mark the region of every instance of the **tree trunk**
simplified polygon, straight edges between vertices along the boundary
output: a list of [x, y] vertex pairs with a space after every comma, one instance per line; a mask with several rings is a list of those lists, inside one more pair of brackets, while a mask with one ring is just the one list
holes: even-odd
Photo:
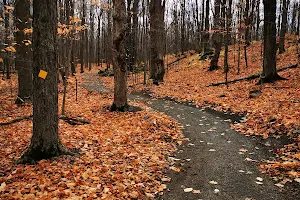
[[276, 68], [276, 19], [276, 0], [263, 0], [264, 6], [264, 49], [263, 66], [263, 70], [262, 77], [259, 82], [262, 83], [273, 82], [279, 79], [280, 79], [280, 77], [277, 73]]
[[28, 101], [31, 101], [32, 91], [32, 61], [31, 42], [31, 38], [29, 34], [24, 34], [24, 29], [31, 28], [30, 15], [30, 0], [18, 0], [15, 4], [15, 16], [16, 26], [18, 31], [15, 32], [16, 46], [16, 68], [18, 72], [18, 94], [17, 98], [15, 102], [17, 104], [21, 104]]
[[[10, 42], [9, 41], [9, 34], [10, 36], [9, 29], [9, 20], [10, 12], [6, 7], [8, 4], [6, 0], [3, 0], [3, 4], [6, 10], [5, 10], [4, 14], [5, 18], [4, 21], [5, 26], [4, 35], [4, 40], [6, 47], [8, 47]], [[7, 50], [5, 51], [4, 64], [4, 68], [6, 69], [6, 73], [7, 79], [10, 79], [10, 72], [9, 57], [11, 52]], [[4, 74], [4, 71], [3, 72]]]
[[133, 66], [135, 66], [137, 61], [137, 57], [138, 41], [138, 12], [139, 0], [134, 0], [133, 7], [133, 22], [132, 27], [133, 25], [132, 34], [132, 62]]
[[282, 11], [282, 20], [280, 33], [279, 48], [279, 52], [280, 54], [284, 52], [285, 50], [284, 46], [285, 36], [287, 28], [287, 13], [288, 9], [289, 1], [287, 3], [287, 0], [283, 0]]
[[220, 14], [220, 8], [221, 0], [215, 0], [215, 5], [214, 22], [214, 28], [216, 32], [213, 35], [212, 41], [213, 43], [214, 49], [215, 49], [213, 57], [212, 57], [209, 69], [209, 71], [213, 71], [219, 68], [218, 63], [220, 53], [222, 45], [221, 39], [221, 35], [219, 32], [221, 27]]
[[[81, 35], [80, 40], [81, 38], [80, 54], [80, 65], [81, 63], [80, 73], [84, 73], [85, 52], [85, 47], [86, 43], [85, 45], [86, 30], [81, 30]], [[85, 4], [85, 0], [83, 0], [82, 9], [82, 21], [81, 25], [84, 26], [85, 24], [86, 11], [85, 11], [86, 9]]]
[[126, 61], [126, 54], [124, 44], [126, 32], [127, 31], [126, 10], [125, 2], [122, 0], [113, 0], [113, 39], [112, 58], [114, 74], [114, 101], [111, 107], [111, 111], [128, 111], [127, 94], [127, 83], [126, 68], [127, 70]]
[[210, 4], [209, 0], [206, 0], [205, 13], [206, 17], [205, 15], [205, 32], [203, 38], [204, 42], [203, 47], [204, 45], [203, 49], [204, 48], [203, 52], [205, 53], [206, 52], [210, 49], [209, 46], [210, 46], [209, 43], [209, 9], [210, 11], [209, 6], [209, 2]]
[[161, 41], [164, 35], [163, 33], [164, 29], [164, 16], [165, 4], [165, 0], [161, 1], [162, 0], [151, 0], [150, 5], [150, 30], [151, 52], [151, 58], [150, 75], [150, 79], [152, 79], [154, 84], [158, 84], [159, 82], [163, 82], [165, 72], [163, 56], [163, 51], [162, 53], [163, 48], [162, 46], [163, 42]]
[[256, 27], [255, 40], [259, 41], [257, 40], [259, 40], [259, 35], [260, 21], [260, 0], [257, 1], [256, 10], [257, 13], [256, 18]]
[[[33, 132], [30, 145], [19, 161], [19, 163], [34, 163], [39, 160], [49, 158], [60, 155], [62, 152], [62, 146], [60, 143], [58, 135], [58, 80], [57, 57], [57, 44], [56, 40], [57, 26], [57, 22], [58, 18], [57, 13], [57, 1], [39, 0], [33, 0], [33, 6], [34, 10], [33, 19], [33, 58], [34, 56], [33, 65], [33, 111]], [[45, 70], [48, 74], [45, 79], [39, 77], [40, 70]]]
[[[181, 14], [182, 15], [181, 22], [181, 53], [183, 54], [186, 49], [185, 44], [186, 46], [185, 39], [186, 41], [185, 36], [185, 21], [186, 23], [185, 18], [186, 13], [185, 6], [185, 0], [182, 0], [181, 5], [181, 11], [182, 9]], [[159, 1], [160, 4], [161, 0], [155, 0], [154, 0], [154, 2], [157, 2]], [[150, 19], [151, 17], [151, 11], [150, 12]], [[152, 3], [152, 0], [151, 1], [151, 4], [154, 4], [154, 3]], [[152, 11], [152, 13], [154, 12], [156, 11]], [[149, 9], [151, 10], [151, 8]], [[157, 4], [159, 3], [156, 3]], [[151, 19], [150, 20], [151, 22]]]

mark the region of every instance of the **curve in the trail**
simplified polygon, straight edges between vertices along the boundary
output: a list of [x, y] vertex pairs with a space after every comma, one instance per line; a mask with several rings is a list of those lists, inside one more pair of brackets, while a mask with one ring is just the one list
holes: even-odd
[[[184, 126], [183, 135], [190, 139], [182, 145], [174, 158], [168, 158], [176, 163], [174, 164], [182, 169], [179, 173], [170, 170], [167, 175], [171, 178], [171, 182], [166, 183], [169, 191], [156, 198], [159, 200], [250, 200], [295, 200], [299, 199], [299, 190], [293, 192], [278, 188], [272, 180], [272, 179], [262, 174], [258, 168], [258, 161], [272, 156], [265, 146], [254, 137], [248, 137], [240, 134], [230, 128], [230, 123], [237, 118], [229, 114], [223, 114], [211, 110], [199, 109], [195, 107], [187, 105], [160, 99], [154, 99], [146, 95], [140, 94], [130, 95], [130, 100], [148, 102], [148, 106], [156, 110], [172, 117], [179, 121]], [[91, 78], [85, 87], [90, 90], [100, 92], [107, 92], [101, 83], [95, 82], [96, 78]]]
[[[273, 180], [259, 172], [257, 161], [272, 156], [265, 146], [261, 144], [257, 138], [253, 137], [248, 137], [240, 134], [230, 128], [230, 123], [239, 118], [230, 114], [219, 113], [215, 111], [207, 109], [199, 109], [195, 107], [179, 103], [167, 101], [160, 99], [151, 99], [148, 95], [131, 95], [131, 99], [136, 101], [141, 100], [149, 102], [149, 106], [156, 110], [164, 113], [178, 120], [184, 126], [183, 135], [190, 139], [182, 145], [174, 158], [169, 158], [176, 161], [176, 166], [181, 167], [181, 172], [177, 173], [172, 171], [167, 172], [172, 181], [167, 184], [169, 191], [156, 199], [162, 200], [196, 200], [200, 199], [207, 200], [248, 200], [252, 199], [259, 200], [269, 200], [273, 199], [280, 200], [288, 199], [293, 200], [300, 199], [298, 195], [281, 189], [274, 185]], [[193, 188], [193, 192], [191, 190], [186, 188]]]

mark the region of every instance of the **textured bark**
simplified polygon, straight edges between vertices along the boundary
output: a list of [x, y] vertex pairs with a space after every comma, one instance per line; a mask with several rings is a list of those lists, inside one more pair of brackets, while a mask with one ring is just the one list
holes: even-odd
[[[80, 69], [80, 73], [83, 73], [84, 72], [85, 56], [85, 46], [86, 41], [85, 40], [86, 36], [86, 32], [84, 29], [82, 32], [81, 30], [81, 35], [80, 40], [81, 38], [80, 54], [80, 63], [81, 67]], [[83, 26], [85, 23], [86, 13], [86, 9], [85, 0], [83, 0], [82, 9], [82, 21], [81, 25]]]
[[273, 82], [279, 79], [281, 79], [276, 70], [276, 17], [276, 0], [263, 0], [264, 6], [264, 50], [263, 67], [263, 71], [261, 80], [259, 81], [260, 83]]
[[[186, 7], [186, 3], [185, 1], [187, 0], [181, 0], [181, 16], [182, 14], [181, 21], [181, 53], [183, 54], [186, 50], [186, 46], [185, 39], [186, 41], [185, 34], [185, 27], [186, 19], [185, 21], [186, 14], [185, 5]], [[151, 2], [150, 6], [157, 4], [158, 9], [159, 7], [159, 4], [161, 4], [161, 0], [151, 0]], [[150, 8], [150, 24], [151, 22], [151, 12], [153, 12], [152, 13], [156, 12], [156, 10], [152, 10], [152, 11], [151, 10], [151, 8], [154, 9], [156, 8], [154, 7], [152, 7]], [[158, 10], [157, 11], [159, 12]]]
[[205, 19], [205, 29], [204, 27], [205, 32], [203, 38], [204, 53], [208, 51], [209, 49], [209, 2], [210, 4], [209, 0], [206, 0], [205, 13], [206, 14]]
[[215, 49], [213, 57], [212, 57], [209, 69], [209, 71], [211, 71], [215, 70], [219, 68], [218, 63], [221, 49], [222, 45], [221, 39], [221, 35], [219, 32], [221, 27], [219, 26], [221, 25], [220, 20], [220, 8], [221, 0], [215, 0], [215, 4], [214, 21], [214, 28], [216, 32], [213, 35], [212, 40], [214, 48]]
[[138, 53], [137, 54], [138, 44], [138, 12], [139, 0], [134, 0], [133, 7], [133, 21], [132, 38], [132, 63], [135, 67], [137, 61], [137, 57]]
[[18, 0], [15, 4], [15, 18], [16, 26], [18, 30], [15, 34], [16, 43], [16, 68], [18, 72], [18, 94], [17, 98], [15, 102], [17, 104], [21, 104], [26, 101], [31, 101], [32, 91], [32, 57], [31, 46], [29, 42], [31, 39], [30, 35], [24, 33], [24, 29], [31, 28], [30, 15], [30, 0]]
[[127, 70], [126, 61], [126, 54], [124, 45], [126, 32], [127, 31], [126, 10], [125, 2], [122, 0], [113, 0], [113, 39], [112, 58], [114, 74], [114, 101], [110, 111], [128, 111], [127, 94], [127, 83], [126, 68]]
[[[5, 47], [9, 46], [10, 41], [9, 40], [9, 34], [10, 36], [9, 29], [9, 18], [10, 16], [9, 11], [6, 11], [4, 14], [5, 18], [4, 20], [5, 28], [4, 33], [5, 31], [4, 36], [4, 41], [7, 46]], [[6, 78], [9, 79], [10, 79], [10, 73], [9, 58], [10, 52], [6, 51], [5, 54], [5, 56], [3, 60], [5, 69], [6, 71]], [[6, 0], [3, 0], [3, 3], [4, 7], [8, 4]], [[4, 74], [4, 71], [3, 72]]]
[[257, 14], [256, 17], [256, 27], [255, 40], [259, 40], [259, 35], [260, 21], [260, 0], [257, 0], [256, 9]]
[[176, 54], [180, 52], [180, 50], [178, 42], [180, 41], [179, 29], [178, 14], [177, 9], [175, 6], [173, 10], [174, 26], [174, 36], [175, 34], [174, 38], [175, 52]]
[[[33, 3], [34, 12], [33, 17], [33, 58], [34, 56], [33, 65], [33, 113], [33, 132], [30, 145], [19, 161], [19, 163], [29, 163], [31, 164], [38, 160], [45, 159], [60, 155], [64, 151], [64, 147], [60, 143], [58, 135], [58, 80], [57, 57], [57, 44], [56, 40], [57, 24], [57, 1], [41, 0], [34, 0]], [[38, 77], [40, 71], [41, 69], [49, 73], [45, 79]]]
[[293, 35], [296, 31], [296, 22], [297, 14], [298, 6], [300, 7], [296, 1], [295, 0], [293, 7], [292, 15], [291, 26], [291, 32]]
[[289, 1], [287, 3], [287, 0], [283, 0], [282, 9], [282, 20], [280, 33], [279, 48], [279, 53], [283, 53], [285, 50], [284, 46], [285, 36], [287, 29], [287, 13], [288, 9]]
[[165, 0], [151, 0], [150, 5], [150, 34], [151, 56], [150, 77], [153, 81], [153, 83], [158, 84], [158, 82], [162, 82], [163, 81], [165, 72], [163, 56], [163, 48], [162, 43], [163, 45], [162, 39], [164, 35], [164, 18], [165, 4]]

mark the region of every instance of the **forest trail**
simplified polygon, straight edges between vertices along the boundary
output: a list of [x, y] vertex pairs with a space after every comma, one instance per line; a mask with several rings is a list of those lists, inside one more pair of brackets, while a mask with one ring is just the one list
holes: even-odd
[[[174, 166], [180, 168], [180, 172], [169, 171], [168, 174], [172, 181], [166, 184], [169, 191], [156, 198], [159, 200], [249, 200], [267, 200], [271, 199], [280, 200], [286, 199], [291, 200], [296, 200], [299, 196], [299, 190], [289, 191], [275, 186], [271, 178], [259, 172], [257, 160], [267, 159], [272, 155], [264, 144], [266, 142], [254, 137], [248, 137], [240, 134], [230, 128], [230, 123], [240, 119], [236, 116], [222, 113], [208, 109], [200, 109], [187, 104], [183, 104], [161, 99], [155, 99], [143, 94], [131, 94], [129, 98], [130, 100], [146, 102], [148, 106], [160, 112], [162, 112], [174, 118], [180, 122], [184, 128], [183, 133], [189, 140], [179, 147], [175, 157], [169, 159], [175, 162]], [[90, 91], [106, 93], [111, 91], [105, 89], [103, 85], [99, 83], [95, 73], [83, 74], [83, 78], [87, 81], [83, 86]], [[186, 192], [184, 190], [190, 191], [192, 187], [194, 191]]]

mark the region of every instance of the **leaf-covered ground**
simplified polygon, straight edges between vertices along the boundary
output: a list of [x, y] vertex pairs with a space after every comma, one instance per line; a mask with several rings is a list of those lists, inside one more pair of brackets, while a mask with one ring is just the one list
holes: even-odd
[[[244, 134], [260, 136], [264, 138], [273, 137], [278, 139], [282, 136], [288, 136], [292, 138], [294, 142], [286, 145], [281, 149], [275, 149], [276, 159], [271, 161], [263, 161], [261, 167], [262, 171], [272, 176], [276, 179], [282, 180], [282, 185], [288, 181], [295, 181], [300, 182], [300, 92], [300, 66], [294, 69], [290, 69], [280, 72], [279, 75], [289, 80], [284, 81], [280, 81], [270, 84], [264, 84], [262, 87], [262, 95], [257, 98], [249, 98], [249, 92], [252, 90], [259, 90], [260, 86], [255, 85], [259, 79], [248, 81], [242, 81], [228, 85], [228, 89], [225, 85], [206, 87], [212, 83], [216, 83], [225, 81], [225, 75], [222, 68], [213, 72], [208, 72], [209, 61], [199, 61], [199, 54], [188, 54], [186, 58], [169, 66], [167, 72], [164, 83], [156, 87], [148, 83], [145, 87], [142, 83], [143, 75], [139, 75], [139, 84], [134, 83], [133, 78], [130, 79], [129, 84], [131, 90], [142, 90], [150, 91], [154, 97], [162, 98], [166, 97], [170, 97], [179, 102], [191, 102], [198, 107], [211, 107], [217, 110], [242, 114], [246, 114], [246, 119], [241, 123], [232, 125], [236, 130]], [[243, 46], [241, 52], [241, 65], [240, 74], [237, 74], [237, 46], [229, 46], [229, 59], [230, 71], [228, 75], [228, 80], [244, 77], [262, 72], [262, 42], [255, 41], [247, 48], [248, 64], [248, 68], [246, 68], [243, 50]], [[277, 69], [299, 63], [297, 51], [296, 37], [289, 36], [286, 41], [286, 52], [277, 56]], [[112, 87], [113, 83], [111, 78], [102, 78], [102, 80], [107, 86]], [[171, 63], [177, 59], [175, 56], [168, 56], [165, 63]], [[222, 50], [218, 65], [223, 66], [224, 54]]]
[[[67, 116], [83, 118], [93, 123], [86, 125], [72, 126], [62, 120], [59, 121], [59, 131], [62, 142], [68, 147], [79, 149], [81, 155], [73, 157], [63, 156], [50, 160], [41, 160], [36, 166], [14, 164], [29, 145], [32, 128], [32, 120], [27, 120], [0, 127], [0, 199], [56, 199], [65, 198], [74, 199], [89, 198], [116, 199], [141, 199], [150, 198], [167, 187], [162, 182], [170, 179], [164, 176], [165, 170], [170, 167], [166, 159], [167, 155], [171, 155], [176, 149], [176, 145], [182, 140], [181, 131], [176, 121], [160, 113], [155, 112], [142, 104], [131, 102], [131, 104], [144, 108], [143, 110], [135, 113], [112, 113], [107, 111], [106, 107], [112, 103], [112, 96], [108, 94], [98, 94], [79, 87], [77, 103], [75, 96], [75, 78], [70, 78], [68, 88], [66, 110]], [[10, 80], [0, 80], [0, 107], [1, 113], [0, 122], [6, 122], [19, 117], [32, 114], [31, 104], [19, 107], [13, 104], [16, 93], [16, 75]], [[62, 87], [60, 86], [59, 102], [62, 102]], [[79, 85], [83, 82], [79, 76]]]

